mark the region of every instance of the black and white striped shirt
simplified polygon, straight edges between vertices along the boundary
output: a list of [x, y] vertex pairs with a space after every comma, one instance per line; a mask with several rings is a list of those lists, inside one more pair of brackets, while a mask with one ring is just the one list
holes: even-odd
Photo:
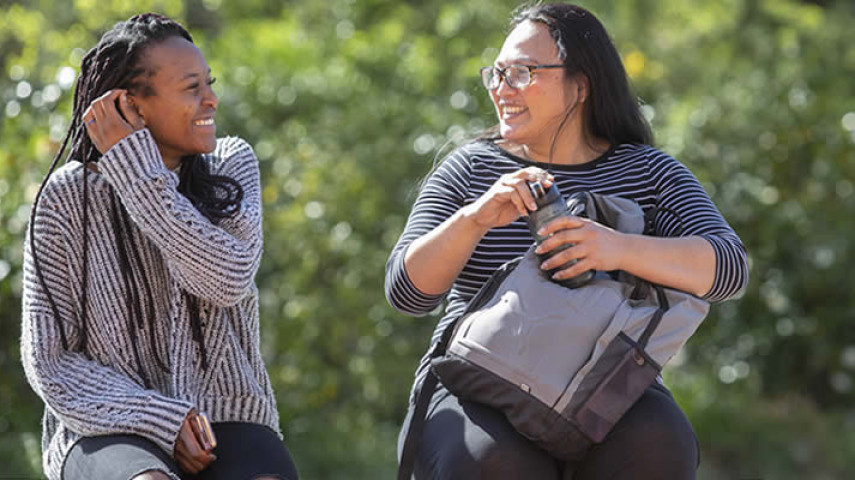
[[[748, 271], [746, 252], [738, 236], [725, 220], [690, 170], [673, 158], [652, 147], [623, 144], [613, 148], [599, 158], [581, 165], [549, 165], [528, 161], [510, 154], [490, 141], [477, 141], [459, 148], [448, 156], [426, 182], [415, 203], [404, 231], [395, 246], [386, 265], [385, 293], [392, 307], [406, 314], [420, 316], [430, 313], [445, 299], [445, 314], [438, 324], [431, 339], [432, 346], [448, 322], [459, 313], [494, 271], [501, 265], [525, 252], [534, 241], [524, 220], [520, 218], [506, 226], [492, 229], [481, 239], [450, 290], [444, 295], [428, 295], [415, 288], [404, 267], [405, 251], [413, 241], [437, 227], [460, 208], [477, 200], [503, 175], [530, 166], [538, 166], [552, 173], [559, 190], [566, 195], [575, 190], [585, 190], [624, 197], [636, 201], [646, 213], [655, 207], [660, 210], [654, 221], [655, 235], [665, 237], [697, 235], [709, 240], [716, 253], [716, 272], [713, 287], [703, 298], [713, 303], [738, 296], [747, 285]], [[427, 357], [423, 357], [417, 372], [417, 384], [424, 375]]]

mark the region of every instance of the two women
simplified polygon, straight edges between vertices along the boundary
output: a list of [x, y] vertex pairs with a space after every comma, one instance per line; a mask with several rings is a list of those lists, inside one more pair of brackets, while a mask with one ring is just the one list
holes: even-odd
[[[691, 172], [679, 162], [652, 147], [651, 133], [632, 93], [619, 56], [602, 24], [588, 11], [569, 4], [547, 4], [521, 10], [511, 22], [512, 28], [494, 64], [480, 70], [500, 122], [495, 129], [450, 154], [427, 179], [387, 264], [386, 293], [391, 305], [405, 313], [424, 316], [445, 300], [445, 314], [436, 327], [431, 344], [500, 265], [524, 253], [534, 241], [523, 218], [537, 207], [526, 183], [537, 180], [554, 183], [566, 194], [579, 189], [618, 195], [637, 201], [645, 212], [658, 211], [653, 220], [656, 236], [625, 235], [583, 218], [563, 218], [550, 223], [541, 234], [552, 236], [537, 249], [539, 254], [569, 243], [574, 246], [554, 255], [540, 266], [547, 271], [576, 259], [576, 263], [554, 274], [556, 279], [566, 279], [590, 270], [623, 270], [649, 281], [688, 292], [716, 303], [739, 294], [747, 282], [747, 265], [744, 247]], [[696, 437], [688, 421], [663, 384], [651, 386], [602, 443], [594, 446], [583, 460], [574, 464], [558, 462], [517, 433], [498, 410], [458, 399], [441, 387], [433, 396], [416, 461], [416, 479], [494, 478], [657, 479], [693, 479], [699, 459]], [[423, 358], [413, 387], [418, 389], [428, 366]], [[409, 427], [411, 409], [401, 434], [402, 441]]]
[[[296, 467], [281, 440], [276, 402], [259, 348], [258, 292], [253, 280], [262, 254], [260, 183], [257, 161], [249, 145], [239, 138], [216, 139], [215, 113], [218, 105], [210, 69], [188, 32], [178, 23], [156, 14], [143, 14], [114, 25], [84, 57], [74, 96], [74, 109], [68, 133], [34, 204], [26, 246], [22, 340], [22, 360], [31, 385], [44, 401], [43, 466], [48, 479], [297, 479]], [[53, 171], [70, 143], [66, 165]]]
[[[214, 119], [217, 103], [208, 66], [183, 27], [163, 17], [147, 14], [117, 24], [83, 60], [69, 132], [54, 164], [70, 142], [69, 162], [47, 178], [33, 210], [27, 246], [22, 354], [29, 380], [46, 404], [44, 427], [44, 467], [48, 478], [296, 478], [296, 469], [279, 437], [275, 399], [259, 352], [257, 292], [253, 280], [262, 251], [258, 168], [250, 147], [238, 138], [216, 140]], [[525, 183], [536, 179], [555, 183], [566, 193], [579, 188], [629, 197], [648, 211], [656, 210], [656, 237], [627, 236], [581, 218], [562, 219], [548, 226], [544, 252], [569, 242], [574, 245], [542, 265], [547, 270], [575, 258], [578, 262], [556, 274], [560, 280], [590, 269], [623, 271], [718, 302], [738, 295], [748, 279], [743, 245], [688, 169], [651, 145], [651, 135], [631, 92], [618, 55], [601, 24], [588, 11], [569, 5], [543, 5], [520, 12], [494, 65], [482, 69], [482, 78], [496, 107], [499, 128], [453, 152], [428, 179], [387, 266], [387, 296], [396, 309], [422, 316], [446, 299], [446, 313], [437, 330], [458, 313], [497, 267], [524, 252], [533, 241], [522, 217], [536, 207]], [[695, 433], [665, 387], [653, 385], [606, 439], [577, 464], [560, 464], [519, 435], [498, 411], [457, 399], [442, 389], [434, 396], [416, 467], [417, 478], [693, 478], [698, 459]], [[211, 419], [218, 446], [206, 445], [200, 411]]]

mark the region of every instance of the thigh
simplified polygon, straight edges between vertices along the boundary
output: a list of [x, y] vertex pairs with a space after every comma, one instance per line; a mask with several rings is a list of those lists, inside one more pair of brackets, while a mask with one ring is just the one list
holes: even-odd
[[[433, 398], [420, 442], [415, 468], [415, 478], [435, 480], [478, 479], [532, 479], [547, 480], [559, 478], [559, 465], [548, 454], [520, 435], [501, 412], [484, 405], [457, 399], [440, 385]], [[402, 431], [399, 446], [408, 431], [412, 411], [410, 411]]]
[[192, 480], [250, 480], [260, 477], [271, 477], [286, 480], [297, 480], [298, 476], [295, 464], [289, 452], [277, 434], [267, 427], [255, 424], [238, 422], [225, 422], [212, 425], [218, 443], [213, 452], [217, 458], [212, 464]]
[[699, 452], [697, 439], [690, 423], [666, 388], [659, 384], [652, 385], [615, 426], [603, 442], [594, 446], [582, 461], [574, 465], [567, 466], [575, 472], [572, 478], [576, 480], [603, 479], [632, 479], [636, 480], [657, 479], [671, 479], [675, 480], [694, 479], [699, 461]]
[[63, 480], [89, 480], [93, 479], [114, 480], [128, 480], [142, 473], [150, 471], [160, 471], [175, 480], [180, 480], [178, 467], [169, 455], [152, 442], [142, 437], [133, 435], [108, 435], [110, 436], [85, 437], [75, 443], [65, 461], [62, 476]]

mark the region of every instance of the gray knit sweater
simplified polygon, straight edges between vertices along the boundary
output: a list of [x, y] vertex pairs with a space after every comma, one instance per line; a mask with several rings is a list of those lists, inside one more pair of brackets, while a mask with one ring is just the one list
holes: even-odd
[[[262, 424], [279, 433], [276, 403], [259, 348], [258, 292], [253, 280], [262, 254], [260, 185], [258, 163], [248, 143], [236, 138], [220, 139], [213, 154], [205, 156], [213, 173], [229, 176], [242, 184], [245, 198], [238, 213], [214, 226], [177, 192], [178, 176], [165, 167], [149, 130], [143, 128], [122, 140], [106, 153], [98, 163], [100, 173], [89, 174], [89, 207], [88, 356], [79, 351], [83, 245], [82, 224], [82, 166], [75, 162], [56, 170], [45, 187], [34, 226], [39, 265], [67, 333], [69, 350], [62, 349], [59, 330], [46, 295], [36, 276], [28, 238], [26, 244], [21, 352], [28, 381], [46, 405], [43, 423], [43, 466], [48, 479], [59, 480], [64, 459], [76, 440], [84, 436], [130, 433], [149, 439], [170, 454], [185, 416], [194, 407], [207, 413], [213, 422], [236, 421]], [[128, 319], [132, 308], [119, 265], [116, 238], [110, 218], [110, 192], [115, 192], [135, 224], [130, 233], [138, 248], [142, 269], [134, 268], [134, 276], [146, 275], [154, 295], [155, 328], [139, 327], [131, 333]], [[198, 343], [194, 341], [184, 289], [198, 298], [208, 368], [201, 368]], [[167, 364], [168, 372], [157, 365], [153, 343]], [[147, 375], [151, 388], [145, 388], [139, 370]], [[133, 354], [135, 336], [140, 363]]]

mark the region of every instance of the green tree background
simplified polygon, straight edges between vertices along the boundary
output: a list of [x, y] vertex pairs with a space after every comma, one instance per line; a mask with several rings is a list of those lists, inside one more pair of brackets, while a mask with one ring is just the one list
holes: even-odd
[[[305, 479], [391, 478], [395, 470], [395, 444], [414, 370], [436, 318], [412, 319], [393, 312], [382, 295], [385, 258], [402, 229], [420, 178], [451, 148], [494, 122], [491, 104], [477, 77], [477, 68], [493, 61], [506, 33], [507, 18], [518, 2], [506, 0], [427, 0], [416, 2], [381, 0], [277, 1], [169, 0], [0, 0], [0, 478], [39, 478], [41, 403], [25, 382], [19, 354], [22, 241], [32, 199], [68, 123], [73, 83], [82, 55], [111, 24], [141, 10], [161, 11], [187, 24], [205, 54], [218, 80], [220, 134], [240, 135], [252, 143], [262, 163], [266, 255], [257, 279], [261, 292], [264, 353], [276, 388], [286, 441]], [[855, 305], [850, 278], [855, 259], [850, 239], [855, 230], [855, 9], [848, 1], [743, 0], [591, 0], [583, 3], [600, 17], [613, 36], [655, 130], [658, 146], [684, 162], [695, 172], [747, 245], [753, 272], [745, 297], [717, 306], [681, 354], [666, 369], [665, 379], [695, 426], [702, 448], [701, 479], [845, 479], [855, 472]]]

